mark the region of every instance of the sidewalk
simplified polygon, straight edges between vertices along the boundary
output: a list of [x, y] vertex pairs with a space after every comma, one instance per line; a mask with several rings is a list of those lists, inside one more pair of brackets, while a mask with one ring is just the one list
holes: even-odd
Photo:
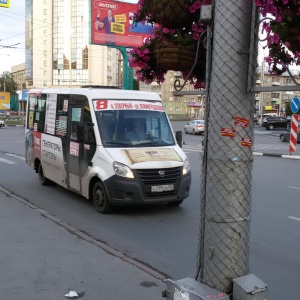
[[[1, 299], [6, 300], [14, 299], [33, 300], [52, 300], [69, 299], [102, 300], [147, 300], [162, 299], [162, 292], [166, 287], [163, 276], [102, 243], [93, 239], [84, 233], [48, 214], [44, 211], [18, 197], [11, 194], [0, 186], [0, 237], [1, 241], [0, 248], [1, 257], [0, 264], [0, 281]], [[64, 296], [73, 290], [79, 295], [75, 298], [68, 298]]]

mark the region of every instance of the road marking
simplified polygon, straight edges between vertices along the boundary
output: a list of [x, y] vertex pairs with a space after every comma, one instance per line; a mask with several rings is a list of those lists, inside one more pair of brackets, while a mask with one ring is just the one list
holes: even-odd
[[294, 220], [300, 221], [300, 218], [294, 217], [292, 216], [287, 217]]
[[24, 157], [20, 155], [9, 153], [7, 153], [5, 154], [11, 157], [17, 158], [25, 161], [25, 157]]
[[300, 190], [300, 188], [298, 187], [288, 186], [288, 188], [290, 188]]
[[15, 162], [2, 158], [0, 158], [0, 162], [2, 162], [8, 164], [17, 164]]

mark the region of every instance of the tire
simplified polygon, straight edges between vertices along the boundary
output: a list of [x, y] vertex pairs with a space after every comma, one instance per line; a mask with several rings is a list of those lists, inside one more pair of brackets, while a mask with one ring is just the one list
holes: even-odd
[[104, 214], [109, 213], [112, 211], [112, 206], [110, 202], [105, 188], [102, 182], [98, 181], [97, 181], [94, 186], [93, 189], [92, 198], [94, 206], [97, 212]]
[[187, 134], [188, 133], [186, 128], [184, 128], [184, 133]]
[[40, 163], [38, 167], [38, 172], [39, 180], [41, 184], [41, 185], [46, 186], [50, 185], [51, 184], [51, 180], [50, 180], [44, 176], [43, 167], [42, 169], [42, 164]]
[[286, 142], [286, 140], [283, 134], [280, 135], [280, 139], [282, 142]]
[[268, 126], [269, 130], [273, 130], [274, 129], [274, 125], [272, 124], [271, 124]]
[[168, 202], [169, 207], [170, 206], [174, 206], [172, 207], [178, 206], [182, 204], [184, 200], [182, 200], [184, 199], [173, 202]]
[[195, 134], [195, 129], [193, 129], [192, 134], [195, 135], [196, 133]]

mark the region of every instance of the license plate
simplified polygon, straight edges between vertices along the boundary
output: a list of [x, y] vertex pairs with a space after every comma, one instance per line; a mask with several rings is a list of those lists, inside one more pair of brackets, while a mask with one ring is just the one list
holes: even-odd
[[168, 185], [163, 185], [155, 186], [151, 186], [151, 192], [159, 192], [170, 191], [174, 190], [174, 185], [172, 184]]

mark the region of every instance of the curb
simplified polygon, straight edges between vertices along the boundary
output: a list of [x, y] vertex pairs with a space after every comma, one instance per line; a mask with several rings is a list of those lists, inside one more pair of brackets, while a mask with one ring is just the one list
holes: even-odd
[[290, 159], [300, 159], [300, 156], [285, 155], [270, 153], [265, 153], [253, 152], [253, 155], [260, 156], [265, 156], [276, 157]]

